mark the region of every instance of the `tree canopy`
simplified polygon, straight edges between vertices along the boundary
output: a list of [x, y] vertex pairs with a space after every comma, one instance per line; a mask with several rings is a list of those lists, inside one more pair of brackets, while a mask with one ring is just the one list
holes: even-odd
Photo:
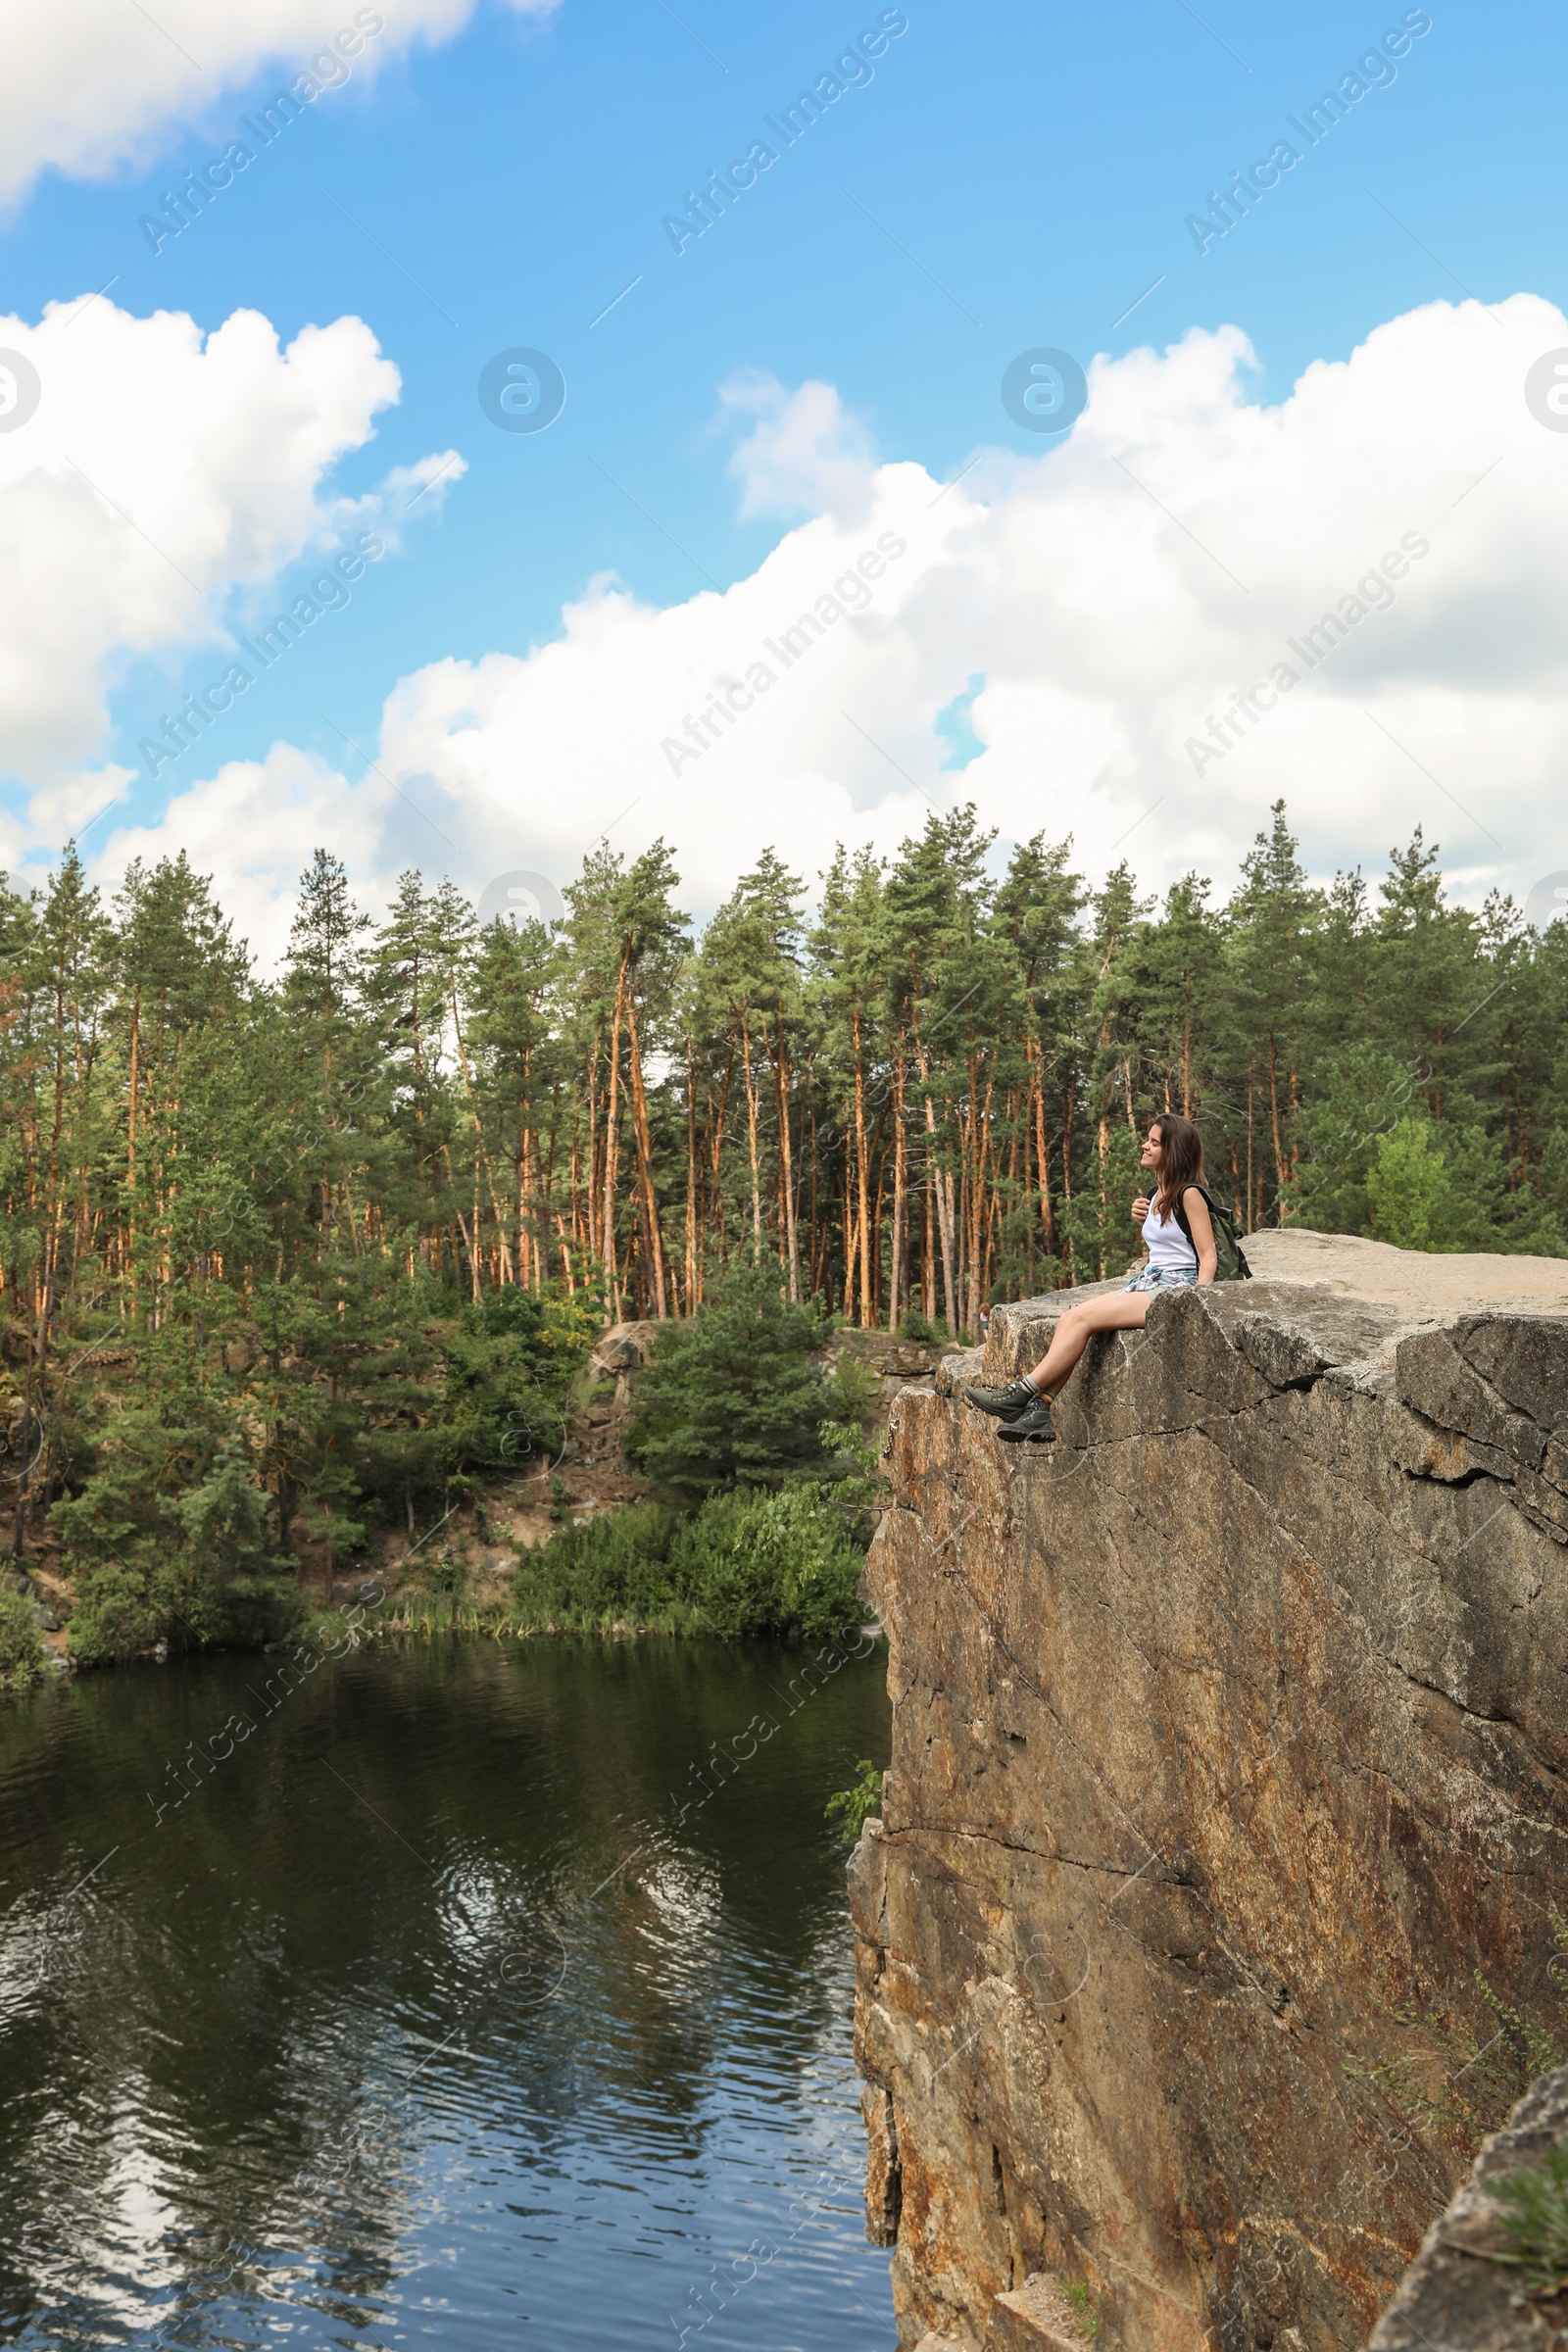
[[[566, 888], [560, 924], [478, 922], [459, 890], [409, 872], [379, 924], [358, 907], [343, 865], [322, 849], [306, 869], [283, 969], [265, 979], [184, 858], [132, 868], [107, 904], [71, 851], [45, 890], [0, 890], [0, 1500], [18, 1552], [47, 1525], [102, 1576], [106, 1623], [156, 1575], [198, 1633], [206, 1622], [191, 1563], [217, 1560], [236, 1607], [253, 1611], [309, 1541], [334, 1558], [559, 1431], [564, 1386], [590, 1328], [626, 1313], [680, 1324], [720, 1281], [703, 1376], [738, 1380], [778, 1313], [973, 1329], [987, 1301], [1119, 1272], [1134, 1249], [1127, 1218], [1143, 1123], [1163, 1106], [1200, 1120], [1212, 1187], [1247, 1228], [1297, 1221], [1434, 1249], [1568, 1250], [1568, 924], [1536, 935], [1507, 898], [1456, 906], [1420, 830], [1372, 889], [1358, 872], [1311, 882], [1279, 805], [1224, 896], [1194, 872], [1152, 901], [1124, 864], [1090, 888], [1065, 843], [1027, 840], [1003, 860], [970, 808], [936, 815], [890, 859], [841, 851], [813, 894], [770, 851], [697, 932], [663, 843], [629, 860], [600, 847]], [[807, 1450], [812, 1381], [786, 1348], [749, 1408], [769, 1459]], [[744, 1447], [661, 1405], [651, 1390], [645, 1446], [718, 1448], [691, 1474], [745, 1482]]]

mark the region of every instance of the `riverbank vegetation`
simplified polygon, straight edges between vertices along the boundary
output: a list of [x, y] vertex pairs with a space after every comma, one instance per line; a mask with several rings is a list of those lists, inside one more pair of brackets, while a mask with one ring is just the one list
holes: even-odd
[[[0, 893], [0, 1510], [15, 1558], [63, 1560], [74, 1592], [72, 1647], [85, 1659], [148, 1645], [275, 1638], [297, 1615], [302, 1567], [327, 1597], [382, 1546], [560, 1444], [594, 1332], [630, 1313], [665, 1327], [643, 1388], [634, 1444], [658, 1503], [624, 1531], [575, 1530], [522, 1568], [530, 1609], [612, 1608], [657, 1567], [648, 1606], [732, 1614], [743, 1554], [799, 1540], [806, 1490], [836, 1485], [817, 1358], [827, 1313], [888, 1330], [972, 1332], [986, 1301], [1119, 1270], [1143, 1119], [1167, 1104], [1201, 1120], [1214, 1183], [1246, 1227], [1291, 1219], [1420, 1247], [1565, 1251], [1568, 1134], [1563, 1118], [1568, 924], [1534, 934], [1508, 900], [1455, 908], [1419, 832], [1373, 890], [1356, 874], [1309, 885], [1280, 808], [1224, 898], [1194, 874], [1152, 903], [1124, 864], [1091, 890], [1066, 845], [1027, 841], [1001, 866], [969, 810], [936, 817], [891, 860], [840, 856], [807, 917], [803, 883], [768, 854], [697, 934], [662, 844], [628, 861], [599, 848], [567, 887], [563, 923], [478, 926], [463, 894], [409, 873], [378, 925], [357, 908], [342, 866], [318, 851], [305, 874], [284, 964], [265, 979], [185, 860], [134, 867], [107, 902], [69, 852], [47, 890]], [[804, 1622], [844, 1579], [864, 1520], [834, 1502], [835, 1537], [786, 1606]], [[757, 1284], [797, 1326], [764, 1381], [747, 1371]]]
[[567, 1528], [519, 1562], [514, 1598], [527, 1623], [564, 1630], [628, 1622], [655, 1630], [807, 1640], [836, 1632], [858, 1620], [857, 1596], [878, 1484], [861, 1427], [880, 1382], [845, 1352], [829, 1377], [820, 1357], [832, 1324], [820, 1300], [793, 1305], [782, 1297], [777, 1270], [741, 1258], [712, 1276], [707, 1297], [690, 1318], [668, 1324], [639, 1381], [625, 1448], [660, 1497]]

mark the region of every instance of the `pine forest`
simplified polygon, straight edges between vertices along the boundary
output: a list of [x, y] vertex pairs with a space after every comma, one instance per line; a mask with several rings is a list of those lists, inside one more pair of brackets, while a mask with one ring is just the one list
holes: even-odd
[[1203, 1129], [1209, 1185], [1246, 1229], [1294, 1222], [1424, 1248], [1568, 1252], [1568, 924], [1535, 934], [1510, 900], [1454, 906], [1420, 831], [1379, 880], [1307, 881], [1282, 806], [1222, 886], [1191, 873], [1155, 903], [1124, 863], [1094, 887], [1074, 870], [1071, 844], [1032, 839], [1002, 863], [970, 809], [932, 819], [890, 860], [842, 852], [810, 887], [768, 853], [699, 932], [664, 846], [628, 859], [599, 848], [565, 889], [562, 923], [479, 926], [462, 891], [409, 872], [379, 926], [358, 909], [342, 864], [315, 853], [277, 977], [262, 978], [203, 880], [182, 860], [131, 871], [108, 901], [70, 852], [47, 891], [0, 899], [0, 1064], [3, 1087], [4, 1535], [20, 1559], [47, 1533], [77, 1562], [123, 1563], [139, 1543], [220, 1561], [236, 1591], [311, 1542], [342, 1556], [540, 1445], [592, 1335], [610, 1321], [690, 1319], [729, 1269], [761, 1276], [783, 1304], [913, 1336], [973, 1334], [988, 1302], [1120, 1273], [1137, 1250], [1128, 1215], [1145, 1123], [1160, 1107], [1188, 1111]]

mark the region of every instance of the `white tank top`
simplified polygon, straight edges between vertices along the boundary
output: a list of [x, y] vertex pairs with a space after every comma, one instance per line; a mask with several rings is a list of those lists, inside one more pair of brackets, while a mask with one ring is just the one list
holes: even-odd
[[1168, 1223], [1161, 1224], [1152, 1200], [1150, 1210], [1142, 1229], [1152, 1267], [1166, 1271], [1198, 1271], [1198, 1255], [1177, 1219], [1173, 1208]]

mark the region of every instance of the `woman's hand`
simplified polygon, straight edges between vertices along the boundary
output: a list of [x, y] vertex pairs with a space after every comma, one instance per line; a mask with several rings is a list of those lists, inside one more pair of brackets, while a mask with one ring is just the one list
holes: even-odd
[[1135, 1226], [1141, 1228], [1150, 1215], [1151, 1203], [1148, 1197], [1141, 1195], [1133, 1200], [1131, 1214]]

